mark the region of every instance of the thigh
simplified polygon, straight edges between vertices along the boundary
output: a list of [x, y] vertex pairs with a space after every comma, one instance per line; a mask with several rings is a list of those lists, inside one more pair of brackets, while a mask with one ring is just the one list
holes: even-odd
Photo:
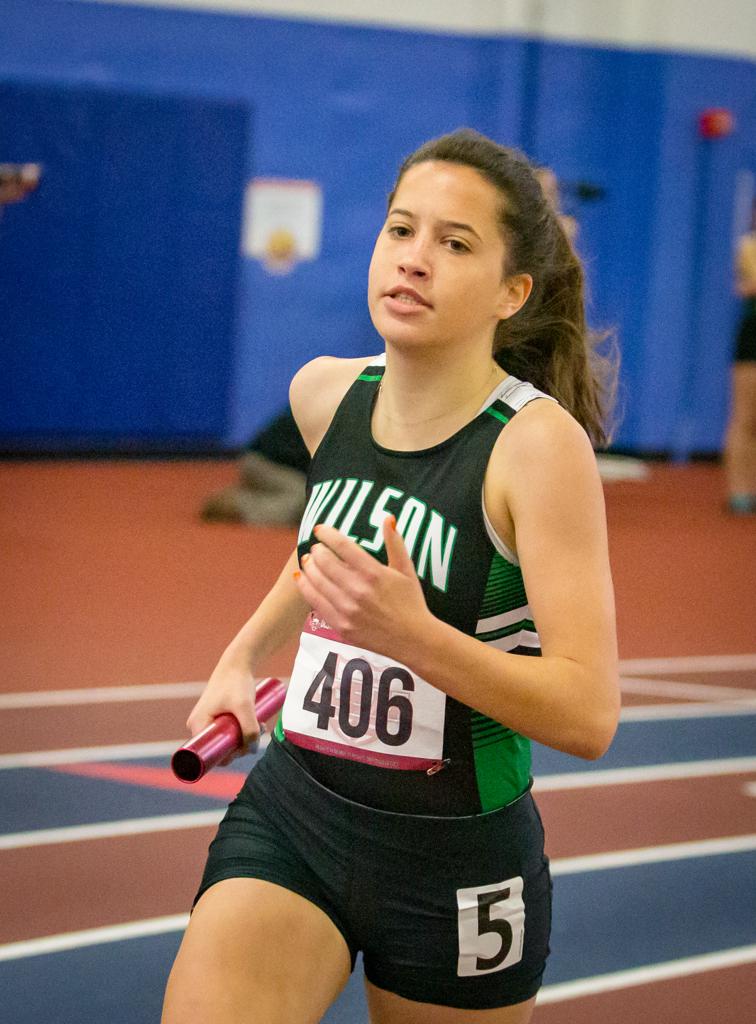
[[365, 984], [371, 1024], [479, 1024], [529, 1024], [535, 1007], [535, 997], [516, 1005], [495, 1009], [479, 1010], [459, 1009], [412, 1001], [378, 988], [366, 980]]
[[216, 883], [203, 894], [194, 909], [167, 985], [162, 1024], [247, 1024], [262, 1021], [272, 1024], [316, 1024], [344, 986], [351, 971], [351, 955], [344, 938], [326, 913], [303, 897], [276, 884], [252, 878], [232, 878]]

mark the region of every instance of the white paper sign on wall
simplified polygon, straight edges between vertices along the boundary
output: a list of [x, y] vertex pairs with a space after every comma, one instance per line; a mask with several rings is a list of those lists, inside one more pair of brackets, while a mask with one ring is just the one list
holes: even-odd
[[300, 261], [316, 259], [320, 252], [322, 229], [322, 190], [316, 182], [305, 180], [259, 178], [251, 180], [246, 187], [242, 239], [242, 249], [245, 256], [261, 260], [268, 271], [275, 274], [288, 274]]

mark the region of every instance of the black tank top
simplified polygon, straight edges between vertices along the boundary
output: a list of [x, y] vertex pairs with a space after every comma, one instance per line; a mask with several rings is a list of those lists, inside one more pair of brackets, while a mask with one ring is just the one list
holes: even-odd
[[[319, 522], [334, 526], [386, 564], [381, 524], [392, 513], [413, 561], [431, 613], [461, 631], [511, 653], [540, 656], [540, 646], [517, 559], [496, 536], [483, 507], [483, 481], [493, 445], [509, 420], [530, 400], [549, 397], [511, 376], [500, 382], [477, 415], [450, 438], [433, 447], [415, 452], [386, 450], [374, 441], [371, 428], [372, 411], [385, 365], [385, 355], [371, 361], [348, 390], [312, 460], [308, 475], [307, 503], [297, 540], [300, 560], [314, 542], [313, 529]], [[399, 663], [346, 643], [326, 623], [311, 615], [306, 624], [276, 738], [316, 780], [340, 795], [372, 807], [405, 813], [456, 816], [491, 810], [514, 800], [530, 786], [530, 743], [526, 738], [446, 695]]]

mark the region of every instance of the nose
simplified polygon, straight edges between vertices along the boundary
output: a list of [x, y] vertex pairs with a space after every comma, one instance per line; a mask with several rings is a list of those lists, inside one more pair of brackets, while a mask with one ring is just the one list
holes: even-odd
[[427, 243], [417, 235], [401, 252], [398, 265], [400, 270], [405, 276], [417, 279], [425, 279], [429, 277], [431, 269]]

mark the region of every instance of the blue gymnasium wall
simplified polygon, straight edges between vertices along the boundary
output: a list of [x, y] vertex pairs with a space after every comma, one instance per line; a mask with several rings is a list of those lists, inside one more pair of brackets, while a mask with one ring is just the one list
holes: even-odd
[[[606, 191], [602, 201], [566, 203], [581, 223], [580, 247], [586, 259], [594, 323], [617, 326], [622, 349], [625, 415], [615, 444], [635, 451], [716, 451], [720, 448], [728, 399], [727, 378], [736, 307], [731, 288], [735, 174], [756, 163], [745, 142], [756, 136], [756, 86], [753, 65], [743, 60], [664, 53], [643, 53], [510, 38], [486, 39], [171, 10], [70, 3], [59, 0], [3, 0], [0, 40], [0, 80], [20, 85], [45, 83], [80, 89], [88, 84], [143, 93], [247, 102], [251, 121], [243, 177], [275, 176], [318, 180], [325, 196], [322, 256], [286, 277], [271, 277], [254, 261], [240, 259], [235, 308], [234, 350], [225, 374], [220, 444], [239, 445], [285, 402], [290, 374], [316, 353], [364, 355], [380, 347], [365, 307], [366, 274], [373, 240], [382, 218], [384, 198], [400, 159], [425, 138], [467, 123], [552, 165], [563, 180], [595, 182]], [[728, 106], [738, 119], [738, 131], [728, 139], [707, 143], [696, 138], [695, 123], [701, 108]], [[132, 397], [132, 421], [140, 416], [138, 396]], [[165, 372], [156, 353], [155, 373]], [[181, 337], [166, 340], [175, 349]]]

